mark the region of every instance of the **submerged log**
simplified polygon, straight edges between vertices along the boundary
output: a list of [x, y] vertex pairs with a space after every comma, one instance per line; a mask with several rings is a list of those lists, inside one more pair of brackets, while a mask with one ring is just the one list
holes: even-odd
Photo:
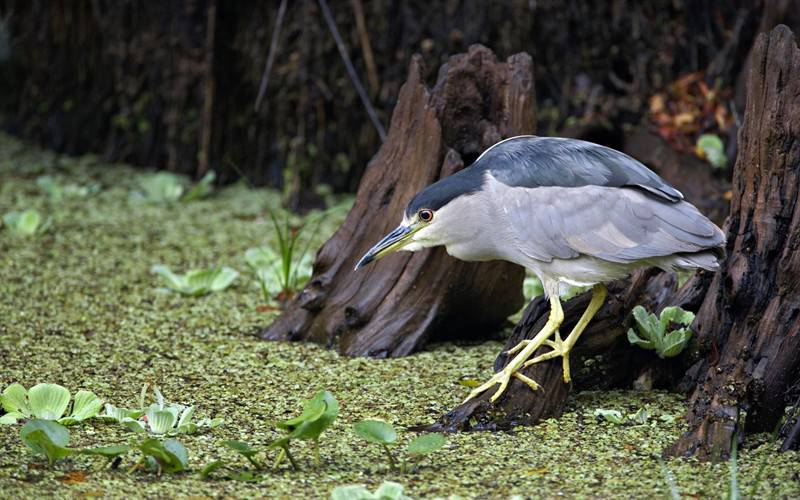
[[357, 260], [369, 247], [398, 224], [405, 207], [415, 193], [436, 180], [460, 170], [486, 148], [503, 138], [533, 132], [535, 107], [532, 62], [528, 54], [515, 54], [502, 63], [486, 47], [472, 46], [468, 53], [454, 56], [441, 68], [436, 86], [431, 91], [424, 86], [420, 57], [413, 58], [392, 119], [386, 140], [370, 163], [360, 184], [354, 205], [343, 225], [319, 251], [310, 282], [278, 319], [260, 335], [265, 339], [313, 341], [352, 356], [393, 357], [408, 355], [433, 338], [486, 338], [487, 332], [496, 331], [522, 304], [521, 284], [525, 272], [519, 267], [506, 262], [468, 263], [449, 257], [443, 248], [392, 255], [359, 271], [352, 271]]
[[790, 403], [789, 390], [800, 378], [800, 202], [800, 50], [790, 29], [779, 26], [768, 34], [760, 34], [754, 47], [747, 85], [747, 100], [744, 123], [739, 136], [740, 149], [734, 173], [731, 212], [727, 225], [729, 257], [712, 283], [694, 325], [701, 345], [707, 346], [709, 353], [686, 377], [695, 388], [690, 399], [690, 431], [668, 450], [674, 455], [697, 455], [703, 458], [728, 457], [733, 437], [742, 436], [742, 431], [755, 432], [772, 430], [782, 416], [785, 406]]

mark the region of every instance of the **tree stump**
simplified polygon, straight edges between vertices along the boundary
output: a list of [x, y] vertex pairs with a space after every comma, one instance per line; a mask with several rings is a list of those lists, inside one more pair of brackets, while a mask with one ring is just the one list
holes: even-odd
[[422, 79], [421, 57], [412, 58], [408, 78], [401, 90], [385, 143], [371, 161], [360, 184], [354, 205], [342, 226], [318, 252], [311, 281], [286, 310], [261, 336], [265, 339], [312, 341], [338, 350], [348, 356], [399, 357], [419, 349], [430, 339], [446, 337], [486, 338], [487, 333], [497, 329], [523, 304], [521, 291], [524, 269], [505, 262], [465, 263], [448, 256], [443, 248], [391, 255], [359, 271], [352, 271], [357, 259], [400, 222], [404, 208], [415, 193], [440, 178], [456, 172], [474, 159], [485, 149], [503, 138], [534, 132], [535, 99], [531, 58], [526, 54], [516, 54], [499, 63], [493, 53], [483, 46], [472, 46], [468, 53], [454, 56], [441, 68], [434, 90], [427, 89]]
[[703, 458], [725, 458], [729, 455], [732, 439], [743, 431], [768, 431], [774, 428], [790, 400], [790, 390], [800, 379], [800, 202], [800, 50], [790, 29], [780, 25], [769, 33], [759, 35], [753, 50], [747, 85], [747, 102], [739, 142], [740, 148], [733, 177], [733, 197], [727, 227], [729, 257], [712, 283], [694, 324], [699, 340], [711, 353], [686, 375], [695, 388], [691, 396], [688, 418], [691, 430], [668, 450], [674, 455], [697, 455]]

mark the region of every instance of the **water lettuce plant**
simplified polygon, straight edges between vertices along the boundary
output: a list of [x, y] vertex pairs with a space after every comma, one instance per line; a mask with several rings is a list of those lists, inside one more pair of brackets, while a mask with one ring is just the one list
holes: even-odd
[[37, 178], [36, 184], [52, 201], [59, 202], [65, 198], [84, 198], [100, 190], [100, 184], [94, 184], [87, 186], [82, 186], [74, 183], [66, 184], [62, 184], [55, 178], [49, 175], [42, 175]]
[[102, 416], [105, 420], [120, 422], [133, 432], [148, 432], [155, 435], [193, 434], [202, 428], [212, 429], [224, 423], [221, 418], [208, 419], [204, 418], [197, 421], [193, 421], [195, 406], [187, 406], [180, 404], [167, 402], [158, 388], [154, 388], [155, 402], [145, 407], [143, 400], [149, 386], [145, 385], [140, 398], [140, 408], [134, 409], [119, 408], [109, 404], [105, 405], [105, 412]]
[[640, 408], [636, 413], [625, 416], [618, 410], [614, 410], [598, 408], [594, 412], [594, 416], [599, 420], [604, 421], [618, 425], [641, 425], [646, 423], [650, 416], [646, 409]]
[[131, 198], [155, 204], [170, 204], [178, 201], [183, 194], [184, 190], [183, 184], [177, 175], [166, 172], [156, 172], [158, 173], [140, 175], [137, 180], [140, 190], [133, 193]]
[[141, 201], [154, 204], [169, 205], [181, 201], [189, 202], [209, 196], [213, 191], [213, 182], [216, 178], [216, 174], [211, 170], [195, 185], [186, 192], [187, 178], [168, 172], [160, 172], [140, 175], [138, 179], [139, 190], [132, 193], [131, 198], [136, 201]]
[[284, 457], [288, 458], [294, 468], [299, 469], [290, 452], [289, 447], [291, 440], [312, 441], [314, 446], [315, 462], [321, 464], [319, 445], [319, 439], [321, 435], [333, 422], [337, 418], [339, 411], [338, 402], [330, 392], [323, 390], [304, 403], [301, 415], [277, 424], [279, 428], [285, 430], [289, 434], [269, 444], [269, 448], [281, 450], [275, 463], [275, 468], [279, 465]]
[[54, 420], [66, 425], [70, 425], [97, 416], [102, 406], [102, 400], [90, 391], [81, 390], [77, 392], [70, 407], [71, 394], [69, 390], [57, 384], [38, 384], [27, 390], [21, 384], [15, 383], [5, 388], [0, 398], [0, 402], [6, 414], [0, 417], [0, 424], [14, 424], [21, 419]]
[[[398, 436], [396, 430], [389, 423], [379, 420], [364, 420], [355, 424], [353, 428], [355, 434], [370, 443], [381, 445], [387, 458], [390, 468], [394, 470], [398, 469], [398, 465], [389, 447], [395, 445]], [[446, 441], [443, 435], [435, 433], [421, 435], [412, 440], [405, 448], [406, 453], [413, 458], [413, 462], [417, 462], [426, 455], [438, 450], [443, 447]], [[406, 472], [409, 468], [409, 460], [404, 460], [400, 465], [399, 469]]]
[[[677, 356], [685, 348], [692, 336], [692, 331], [688, 328], [696, 317], [693, 313], [674, 306], [664, 308], [659, 317], [647, 312], [640, 304], [633, 309], [633, 315], [635, 319], [638, 335], [631, 327], [626, 334], [629, 342], [644, 349], [654, 350], [661, 359]], [[673, 325], [682, 326], [676, 330]]]
[[403, 485], [390, 481], [384, 481], [375, 492], [371, 492], [363, 485], [354, 485], [340, 486], [333, 489], [330, 496], [331, 500], [411, 500], [411, 497], [405, 495]]
[[222, 291], [232, 284], [238, 275], [237, 271], [225, 266], [202, 269], [193, 269], [182, 275], [175, 274], [167, 267], [163, 265], [156, 265], [151, 268], [151, 272], [162, 277], [168, 289], [189, 296], [201, 296], [209, 294], [213, 292]]
[[43, 219], [42, 215], [37, 210], [31, 209], [20, 212], [14, 211], [6, 213], [3, 217], [3, 225], [13, 234], [20, 236], [31, 236], [44, 233], [50, 227], [51, 219]]

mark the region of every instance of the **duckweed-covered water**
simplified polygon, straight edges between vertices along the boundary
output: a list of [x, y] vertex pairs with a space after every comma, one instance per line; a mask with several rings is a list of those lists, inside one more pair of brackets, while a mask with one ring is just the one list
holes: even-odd
[[[141, 171], [92, 159], [59, 157], [0, 135], [0, 214], [34, 208], [52, 220], [46, 233], [31, 237], [13, 236], [6, 227], [0, 233], [0, 385], [56, 382], [72, 390], [87, 389], [118, 406], [134, 406], [143, 383], [157, 385], [170, 401], [196, 405], [198, 417], [223, 417], [225, 425], [209, 432], [179, 438], [189, 450], [189, 472], [171, 476], [127, 471], [135, 457], [130, 454], [117, 469], [107, 468], [105, 460], [81, 456], [62, 460], [51, 470], [20, 443], [18, 426], [0, 426], [0, 498], [84, 497], [123, 498], [324, 497], [337, 485], [364, 483], [374, 490], [384, 479], [400, 482], [412, 498], [600, 497], [644, 498], [670, 496], [669, 474], [680, 496], [722, 498], [727, 494], [730, 465], [671, 459], [664, 470], [657, 459], [661, 449], [684, 431], [682, 397], [661, 392], [576, 393], [563, 417], [509, 433], [472, 433], [452, 435], [443, 450], [424, 459], [414, 471], [402, 474], [389, 471], [379, 450], [358, 440], [349, 428], [363, 418], [382, 418], [401, 428], [401, 444], [415, 435], [403, 428], [430, 421], [459, 402], [470, 391], [458, 380], [486, 378], [500, 343], [473, 345], [442, 344], [407, 358], [392, 360], [348, 359], [314, 345], [261, 342], [254, 336], [275, 317], [274, 304], [265, 302], [246, 268], [244, 250], [272, 241], [271, 222], [264, 207], [278, 207], [279, 195], [238, 185], [222, 189], [206, 200], [155, 206], [131, 198]], [[253, 471], [248, 463], [220, 444], [232, 438], [263, 447], [280, 435], [273, 423], [299, 413], [301, 402], [323, 388], [331, 390], [342, 405], [340, 417], [322, 439], [322, 466], [314, 466], [312, 449], [302, 442], [293, 447], [303, 471], [293, 471], [286, 461], [276, 470]], [[764, 435], [750, 438], [738, 455], [737, 477], [742, 496], [789, 498], [800, 496], [800, 470], [797, 453], [777, 454], [777, 446]], [[157, 290], [162, 285], [149, 269], [162, 263], [177, 271], [226, 264], [242, 273], [230, 289], [203, 297], [189, 298]], [[73, 447], [126, 443], [133, 435], [118, 424], [95, 421], [71, 427]], [[599, 407], [631, 413], [642, 407], [651, 415], [645, 425], [619, 426], [597, 421], [592, 412]], [[43, 193], [36, 179], [48, 174], [64, 185], [93, 186], [95, 192], [56, 200]], [[312, 244], [317, 248], [345, 216], [341, 211], [327, 216]], [[228, 462], [205, 481], [196, 472], [216, 458]], [[247, 471], [254, 472], [252, 481], [229, 479]], [[276, 456], [271, 452], [259, 457], [269, 463]]]

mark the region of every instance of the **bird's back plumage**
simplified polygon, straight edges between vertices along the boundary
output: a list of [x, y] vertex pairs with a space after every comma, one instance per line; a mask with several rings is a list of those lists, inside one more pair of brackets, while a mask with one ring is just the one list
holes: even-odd
[[607, 147], [581, 140], [551, 137], [519, 136], [502, 141], [487, 149], [470, 168], [474, 167], [488, 172], [499, 181], [509, 186], [530, 188], [551, 186], [564, 187], [602, 186], [607, 187], [630, 187], [642, 189], [656, 196], [672, 202], [683, 200], [683, 195], [640, 162], [623, 153]]

